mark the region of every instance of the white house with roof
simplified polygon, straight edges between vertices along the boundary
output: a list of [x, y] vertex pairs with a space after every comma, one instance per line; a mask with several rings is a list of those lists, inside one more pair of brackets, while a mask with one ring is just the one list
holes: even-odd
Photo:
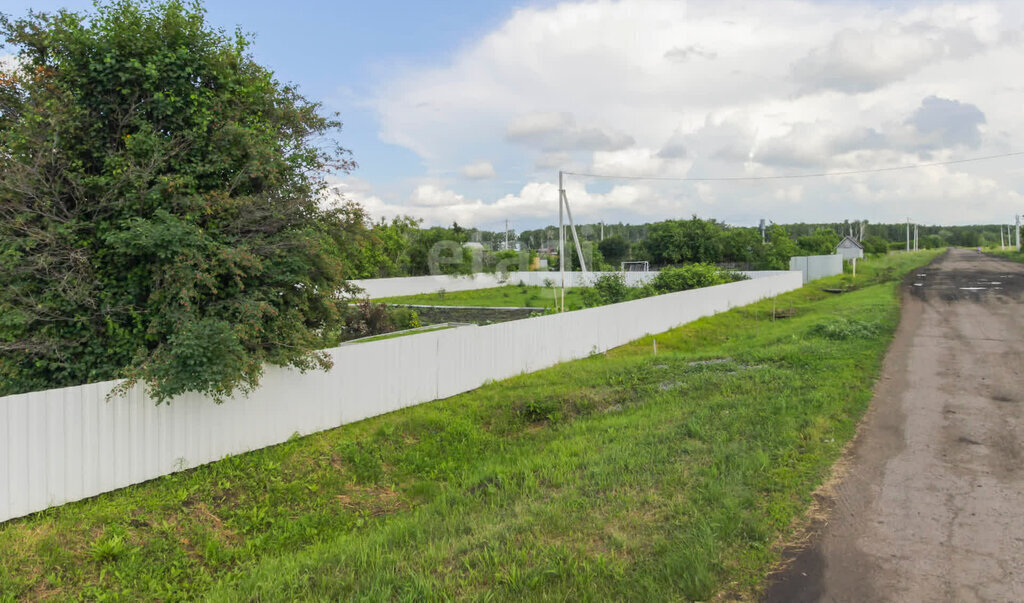
[[864, 256], [864, 246], [857, 240], [849, 236], [844, 236], [844, 238], [840, 241], [836, 247], [836, 253], [843, 256], [843, 260], [850, 260], [856, 258], [861, 260]]

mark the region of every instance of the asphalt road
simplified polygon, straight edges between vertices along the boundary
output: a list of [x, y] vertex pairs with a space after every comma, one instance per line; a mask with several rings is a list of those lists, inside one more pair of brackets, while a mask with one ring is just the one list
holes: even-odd
[[772, 579], [764, 600], [772, 602], [836, 601], [1024, 601], [1024, 290], [1024, 265], [979, 254], [972, 250], [953, 250], [909, 278], [901, 322], [870, 408], [836, 483], [822, 500], [825, 513], [806, 546], [800, 548], [791, 564]]

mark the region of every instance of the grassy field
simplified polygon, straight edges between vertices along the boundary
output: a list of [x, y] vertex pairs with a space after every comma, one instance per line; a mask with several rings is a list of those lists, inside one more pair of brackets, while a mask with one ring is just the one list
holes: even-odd
[[[377, 299], [373, 301], [397, 304], [436, 305], [445, 306], [527, 307], [555, 308], [555, 296], [559, 294], [559, 289], [555, 287], [505, 285], [500, 287], [441, 293], [438, 292]], [[575, 310], [584, 307], [578, 289], [574, 288], [566, 288], [566, 309]]]
[[984, 248], [985, 252], [995, 256], [1010, 259], [1019, 262], [1024, 262], [1024, 252], [1019, 252], [1011, 246], [1004, 250], [997, 247]]
[[[898, 319], [897, 278], [936, 255], [924, 252], [859, 263], [857, 277], [836, 276], [780, 297], [777, 303], [797, 309], [795, 317], [768, 322], [772, 300], [723, 313], [659, 335], [656, 357], [649, 338], [592, 357], [493, 384], [445, 400], [414, 407], [198, 468], [0, 525], [0, 600], [41, 599], [181, 600], [408, 599], [472, 598], [702, 600], [720, 593], [754, 594], [811, 500], [811, 494], [853, 434]], [[822, 287], [847, 289], [842, 296], [823, 292]]]

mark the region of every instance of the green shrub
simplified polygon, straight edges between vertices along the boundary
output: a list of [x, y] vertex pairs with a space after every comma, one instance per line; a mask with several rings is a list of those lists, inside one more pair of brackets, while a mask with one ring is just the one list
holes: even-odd
[[413, 310], [409, 308], [395, 308], [390, 311], [391, 322], [396, 330], [402, 330], [416, 328], [422, 326], [418, 318], [418, 314]]
[[344, 329], [341, 340], [354, 339], [388, 333], [395, 330], [390, 312], [386, 304], [372, 302], [368, 300], [362, 300], [346, 309], [344, 316]]
[[593, 286], [584, 288], [581, 293], [584, 304], [588, 307], [593, 307], [625, 301], [631, 298], [631, 288], [626, 285], [624, 276], [619, 273], [603, 274], [596, 279]]
[[662, 269], [650, 284], [652, 289], [660, 294], [687, 290], [721, 284], [748, 278], [737, 272], [724, 270], [712, 264], [704, 263], [695, 263], [679, 267]]

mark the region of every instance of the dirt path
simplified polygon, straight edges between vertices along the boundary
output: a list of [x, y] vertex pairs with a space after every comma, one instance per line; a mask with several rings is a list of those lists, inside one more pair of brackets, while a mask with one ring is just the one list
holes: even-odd
[[819, 533], [784, 572], [774, 577], [764, 600], [772, 602], [832, 601], [1024, 601], [1024, 291], [1024, 265], [965, 250], [953, 250], [911, 279], [898, 333], [884, 364], [883, 376], [854, 446]]

